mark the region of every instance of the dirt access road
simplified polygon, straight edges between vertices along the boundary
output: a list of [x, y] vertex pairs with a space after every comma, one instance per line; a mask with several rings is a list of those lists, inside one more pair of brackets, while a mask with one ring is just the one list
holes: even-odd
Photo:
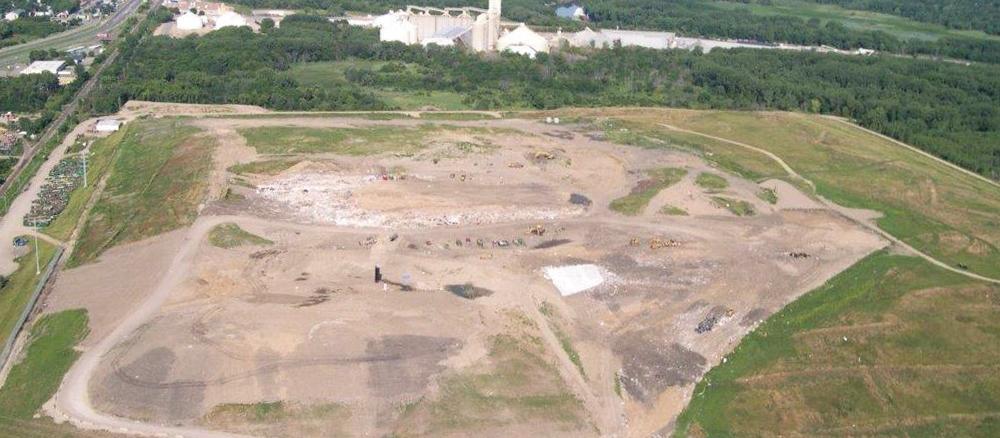
[[[33, 176], [26, 190], [18, 194], [16, 198], [11, 202], [7, 213], [0, 218], [0, 275], [10, 275], [18, 266], [14, 260], [16, 256], [11, 242], [19, 235], [34, 235], [34, 229], [23, 224], [23, 219], [30, 209], [39, 192], [50, 172], [65, 156], [68, 149], [76, 137], [89, 129], [96, 120], [89, 120], [80, 124], [66, 136], [64, 140], [50, 155]], [[42, 233], [37, 233], [39, 238], [55, 245], [62, 246], [62, 243]]]
[[88, 388], [92, 377], [103, 357], [113, 348], [146, 323], [156, 314], [175, 288], [180, 284], [191, 265], [194, 254], [201, 241], [212, 228], [222, 223], [249, 220], [245, 218], [215, 216], [200, 218], [185, 234], [184, 243], [173, 259], [167, 275], [161, 281], [152, 294], [123, 321], [111, 334], [100, 341], [97, 345], [83, 353], [64, 378], [61, 386], [56, 395], [46, 406], [47, 412], [56, 420], [68, 420], [77, 427], [84, 429], [98, 429], [137, 434], [161, 436], [165, 435], [189, 437], [220, 438], [245, 437], [241, 435], [193, 428], [183, 428], [139, 422], [108, 415], [97, 412], [92, 405]]

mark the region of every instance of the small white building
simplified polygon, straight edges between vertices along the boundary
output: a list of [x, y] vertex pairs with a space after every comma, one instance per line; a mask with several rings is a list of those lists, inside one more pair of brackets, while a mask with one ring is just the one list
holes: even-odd
[[37, 61], [33, 62], [21, 71], [21, 75], [32, 74], [37, 74], [47, 72], [58, 75], [65, 65], [65, 61], [61, 60], [50, 60], [46, 61]]
[[547, 39], [533, 31], [523, 24], [523, 23], [512, 31], [506, 33], [499, 38], [497, 44], [498, 50], [502, 52], [506, 51], [528, 56], [532, 58], [538, 53], [547, 53], [549, 49], [549, 44]]
[[3, 18], [7, 21], [14, 21], [21, 17], [22, 16], [24, 11], [20, 9], [16, 9], [6, 13]]
[[219, 29], [227, 27], [241, 27], [248, 26], [247, 20], [239, 14], [230, 10], [218, 16], [215, 20], [215, 28]]
[[102, 119], [98, 120], [94, 128], [95, 132], [115, 132], [119, 130], [122, 123], [119, 119], [108, 118], [110, 119]]
[[176, 25], [178, 30], [198, 30], [204, 28], [204, 23], [202, 17], [189, 11], [181, 15], [176, 20]]
[[575, 4], [570, 5], [562, 6], [556, 8], [556, 15], [561, 18], [571, 19], [579, 21], [585, 21], [589, 19], [584, 8], [580, 6]]

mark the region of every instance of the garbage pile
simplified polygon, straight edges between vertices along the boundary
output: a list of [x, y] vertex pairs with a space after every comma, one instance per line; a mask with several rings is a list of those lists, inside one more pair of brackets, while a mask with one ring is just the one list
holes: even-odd
[[722, 319], [732, 317], [735, 313], [734, 309], [721, 307], [722, 306], [717, 306], [709, 311], [705, 318], [696, 325], [695, 332], [701, 334], [711, 331]]
[[29, 213], [24, 217], [23, 222], [25, 226], [46, 226], [65, 208], [68, 203], [71, 192], [82, 183], [83, 168], [79, 158], [74, 157], [63, 159], [53, 168], [39, 192], [38, 196], [32, 203]]

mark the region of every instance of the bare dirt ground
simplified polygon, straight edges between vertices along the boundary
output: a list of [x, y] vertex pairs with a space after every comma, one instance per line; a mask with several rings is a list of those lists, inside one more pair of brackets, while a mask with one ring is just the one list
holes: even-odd
[[[238, 129], [263, 126], [334, 128], [424, 124], [419, 120], [378, 121], [346, 118], [285, 117], [271, 119], [203, 118], [192, 121], [219, 139], [211, 200], [193, 227], [111, 250], [96, 263], [60, 274], [49, 309], [84, 306], [91, 310], [92, 333], [84, 355], [68, 376], [50, 411], [57, 417], [86, 418], [92, 428], [114, 423], [140, 432], [216, 436], [200, 429], [221, 427], [235, 433], [294, 436], [449, 435], [644, 436], [668, 429], [690, 396], [694, 383], [762, 319], [888, 242], [869, 230], [847, 221], [782, 181], [750, 182], [722, 173], [687, 153], [620, 146], [533, 121], [509, 120], [432, 122], [459, 127], [505, 128], [502, 134], [484, 134], [492, 148], [456, 148], [463, 131], [455, 129], [410, 154], [340, 156], [323, 153], [266, 156], [248, 146]], [[527, 401], [503, 395], [505, 357], [498, 352], [497, 339], [523, 335], [541, 350], [530, 354], [546, 367], [514, 379], [576, 400], [559, 408], [519, 411]], [[651, 168], [685, 168], [684, 179], [656, 195], [641, 214], [627, 217], [606, 208], [611, 201], [629, 193]], [[296, 406], [337, 406], [273, 420], [281, 426], [262, 432], [252, 422], [212, 422], [221, 407], [279, 401]], [[546, 266], [597, 264], [605, 274], [603, 285], [564, 298], [542, 272]], [[274, 243], [221, 249], [210, 244], [205, 234], [227, 221]], [[233, 175], [225, 170], [232, 164], [279, 158], [299, 163], [278, 173]], [[758, 215], [740, 218], [710, 202], [713, 195], [750, 202]], [[725, 176], [730, 186], [712, 194], [693, 183], [697, 173], [708, 171]], [[484, 393], [456, 392], [451, 382], [464, 378], [493, 389]], [[469, 420], [463, 410], [492, 409], [496, 418]], [[774, 189], [779, 201], [773, 205], [757, 197], [762, 186]], [[452, 292], [460, 284], [485, 295], [471, 300]], [[660, 214], [664, 205], [680, 206], [688, 216]], [[373, 266], [382, 266], [387, 283], [373, 283]], [[147, 104], [126, 111], [181, 111]], [[592, 204], [569, 202], [572, 194], [585, 195]], [[465, 419], [443, 424], [432, 421], [434, 416]]]

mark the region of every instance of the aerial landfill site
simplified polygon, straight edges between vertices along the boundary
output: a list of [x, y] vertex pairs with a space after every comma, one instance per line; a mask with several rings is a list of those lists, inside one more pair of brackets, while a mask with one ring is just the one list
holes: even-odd
[[[494, 119], [385, 119], [360, 116], [216, 115], [186, 121], [214, 142], [213, 163], [197, 219], [188, 227], [109, 249], [95, 262], [62, 273], [47, 305], [52, 309], [88, 307], [92, 327], [83, 351], [47, 410], [55, 419], [78, 420], [82, 396], [96, 414], [122, 419], [123, 428], [144, 424], [176, 427], [188, 436], [645, 436], [670, 431], [698, 379], [767, 316], [887, 243], [781, 180], [748, 181], [716, 168], [694, 154], [672, 149], [648, 149], [613, 143], [591, 122], [527, 115]], [[152, 107], [150, 120], [176, 113]], [[280, 407], [282, 414], [257, 422], [258, 416]]]

